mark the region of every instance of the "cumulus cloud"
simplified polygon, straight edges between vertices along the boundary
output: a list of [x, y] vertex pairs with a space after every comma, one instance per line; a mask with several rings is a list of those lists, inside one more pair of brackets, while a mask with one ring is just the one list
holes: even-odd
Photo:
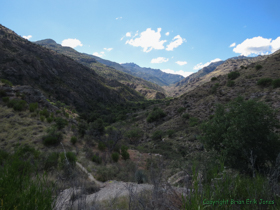
[[194, 73], [195, 72], [186, 72], [182, 70], [176, 71], [169, 69], [162, 69], [164, 70], [160, 70], [166, 73], [175, 74], [180, 75], [186, 77]]
[[126, 37], [131, 37], [131, 33], [129, 32], [127, 32], [126, 35]]
[[127, 40], [126, 43], [135, 47], [142, 47], [144, 52], [149, 52], [153, 49], [164, 49], [164, 48], [163, 44], [167, 41], [165, 40], [160, 40], [161, 36], [160, 31], [161, 33], [161, 28], [158, 28], [157, 31], [151, 30], [151, 28], [147, 28], [146, 31], [141, 32], [140, 37], [133, 39]]
[[211, 60], [211, 61], [204, 64], [202, 63], [200, 63], [193, 67], [195, 68], [192, 69], [197, 70], [201, 69], [211, 64], [212, 63], [217, 62], [222, 60], [218, 58], [217, 58], [213, 60]]
[[104, 56], [104, 52], [100, 52], [100, 54], [97, 52], [93, 53], [94, 57], [95, 56], [101, 57]]
[[133, 37], [133, 38], [137, 36], [138, 34], [138, 30]]
[[187, 63], [186, 61], [177, 61], [176, 63], [181, 66], [184, 65], [188, 64]]
[[117, 17], [116, 20], [121, 19], [123, 18], [121, 17]]
[[161, 63], [166, 62], [170, 59], [162, 57], [157, 57], [159, 58], [155, 58], [151, 60], [151, 63]]
[[32, 36], [32, 35], [27, 35], [29, 36], [24, 36], [22, 37], [28, 40], [33, 37]]
[[109, 52], [114, 48], [105, 48], [103, 49]]
[[185, 41], [187, 40], [183, 39], [180, 35], [175, 36], [172, 40], [175, 40], [169, 43], [171, 44], [167, 45], [167, 46], [166, 50], [169, 51], [173, 51], [173, 49], [178, 47], [179, 46]]
[[83, 46], [83, 45], [80, 40], [76, 39], [74, 39], [68, 38], [70, 39], [66, 39], [62, 41], [61, 45], [63, 46], [67, 46], [73, 48], [74, 48], [78, 46]]
[[171, 33], [167, 32], [165, 34], [166, 36], [170, 36], [168, 35]]
[[236, 43], [232, 43], [229, 47], [233, 47], [236, 46]]
[[262, 36], [257, 36], [259, 37], [254, 37], [250, 39], [247, 39], [240, 44], [239, 44], [232, 50], [236, 53], [238, 53], [245, 56], [254, 55], [264, 55], [270, 53], [272, 53], [279, 49], [280, 49], [280, 36], [274, 40], [261, 37]]

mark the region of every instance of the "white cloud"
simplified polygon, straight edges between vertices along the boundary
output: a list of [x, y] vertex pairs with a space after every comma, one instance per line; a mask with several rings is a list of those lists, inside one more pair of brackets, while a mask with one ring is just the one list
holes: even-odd
[[186, 61], [177, 61], [176, 63], [181, 66], [184, 65], [188, 64], [187, 63]]
[[137, 36], [138, 34], [138, 30], [133, 37], [133, 38]]
[[179, 46], [184, 42], [182, 41], [187, 41], [184, 39], [179, 35], [175, 36], [172, 40], [175, 40], [169, 43], [171, 44], [167, 45], [167, 46], [166, 50], [169, 51], [173, 51], [173, 49], [178, 47]]
[[129, 32], [127, 32], [126, 35], [126, 37], [131, 37], [131, 33]]
[[104, 56], [104, 52], [100, 52], [100, 54], [97, 52], [93, 53], [94, 57], [95, 56], [101, 57]]
[[112, 48], [105, 48], [103, 49], [109, 52], [114, 49]]
[[222, 60], [218, 58], [217, 58], [213, 60], [211, 60], [211, 61], [204, 64], [200, 63], [193, 67], [195, 68], [192, 69], [197, 70], [201, 69], [211, 64], [212, 63], [217, 62]]
[[123, 18], [121, 17], [117, 17], [116, 20], [121, 19]]
[[33, 37], [32, 36], [32, 35], [27, 35], [29, 36], [24, 36], [22, 37], [28, 40]]
[[66, 39], [62, 41], [61, 45], [63, 46], [67, 46], [73, 48], [74, 48], [78, 46], [83, 46], [83, 44], [77, 39], [72, 39], [68, 38], [70, 39]]
[[232, 43], [229, 47], [235, 47], [236, 45], [236, 43]]
[[151, 63], [161, 63], [166, 62], [170, 59], [162, 57], [158, 57], [158, 58], [153, 59], [152, 58]]
[[120, 40], [122, 41], [125, 37], [124, 35]]
[[164, 70], [160, 70], [166, 73], [175, 74], [176, 74], [186, 77], [194, 73], [195, 72], [186, 72], [182, 70], [176, 71], [169, 69], [162, 69]]
[[165, 40], [160, 40], [161, 36], [160, 32], [162, 28], [158, 28], [157, 31], [151, 30], [151, 28], [147, 28], [146, 31], [141, 32], [140, 37], [138, 38], [127, 40], [126, 43], [127, 44], [137, 47], [142, 47], [144, 52], [149, 52], [153, 49], [164, 49], [164, 48], [163, 44], [167, 41]]
[[264, 55], [270, 53], [272, 53], [279, 49], [280, 49], [280, 36], [274, 40], [261, 37], [262, 36], [257, 36], [259, 37], [254, 37], [250, 39], [247, 39], [240, 44], [239, 44], [232, 50], [236, 53], [240, 53], [240, 54], [245, 56], [254, 55]]
[[171, 33], [167, 32], [165, 34], [166, 36], [170, 36], [168, 35]]

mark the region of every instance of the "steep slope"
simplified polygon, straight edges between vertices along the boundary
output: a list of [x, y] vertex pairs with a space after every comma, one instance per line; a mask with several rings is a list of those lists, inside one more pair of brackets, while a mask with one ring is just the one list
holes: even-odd
[[239, 57], [235, 57], [225, 60], [227, 61], [223, 61], [212, 63], [209, 66], [205, 67], [197, 72], [198, 73], [193, 74], [176, 84], [174, 87], [170, 88], [169, 93], [170, 94], [174, 96], [179, 96], [186, 92], [190, 91], [206, 82], [210, 81], [212, 77], [216, 77], [220, 75], [224, 75], [239, 68], [243, 66], [244, 68], [249, 65], [256, 62], [264, 60], [267, 56], [248, 57], [242, 56], [237, 56]]
[[131, 76], [130, 72], [117, 63], [105, 60], [95, 56], [83, 53], [80, 53], [73, 49], [69, 47], [64, 47], [57, 43], [53, 40], [49, 39], [39, 41], [35, 42], [35, 43], [45, 47], [59, 53], [63, 54], [84, 65], [94, 70], [98, 74], [103, 77], [112, 80], [116, 80], [120, 82], [125, 85], [127, 85], [132, 88], [139, 92], [147, 98], [151, 99], [149, 94], [145, 94], [147, 91], [155, 95], [160, 91], [164, 96], [165, 91], [162, 87], [137, 77]]
[[184, 79], [184, 77], [180, 75], [170, 74], [160, 71], [162, 70], [157, 69], [147, 68], [141, 67], [133, 63], [124, 63], [126, 64], [121, 64], [123, 67], [130, 71], [132, 75], [139, 77], [140, 77], [146, 80], [157, 84], [161, 86], [167, 86], [175, 83], [183, 79]]
[[119, 103], [124, 102], [127, 100], [143, 100], [143, 97], [133, 90], [116, 81], [111, 80], [107, 80], [95, 73], [95, 71], [76, 62], [70, 58], [30, 42], [22, 38], [12, 31], [1, 25], [0, 26], [0, 77], [10, 80], [15, 85], [29, 85], [35, 88], [41, 89], [49, 97], [53, 97], [66, 103], [74, 105], [77, 109], [82, 111], [91, 110], [92, 106], [95, 102], [110, 103]]

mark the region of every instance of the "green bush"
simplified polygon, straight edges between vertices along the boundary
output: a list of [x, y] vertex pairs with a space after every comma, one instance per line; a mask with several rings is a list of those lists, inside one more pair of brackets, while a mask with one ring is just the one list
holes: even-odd
[[279, 151], [280, 147], [278, 135], [272, 131], [280, 125], [275, 111], [264, 103], [251, 100], [245, 101], [241, 96], [232, 101], [226, 107], [222, 105], [218, 105], [216, 109], [215, 116], [210, 120], [202, 125], [203, 135], [199, 137], [207, 149], [214, 149], [225, 156], [226, 163], [232, 167], [242, 170], [248, 170], [248, 165], [251, 165], [250, 157], [253, 158], [257, 157], [255, 160], [255, 168], [259, 170], [265, 168], [267, 161], [274, 162]]
[[127, 150], [128, 150], [128, 147], [123, 145], [121, 148], [121, 155], [124, 160], [126, 160], [130, 158], [130, 156]]
[[259, 64], [255, 66], [255, 68], [256, 70], [260, 70], [262, 67], [263, 66]]
[[217, 77], [213, 77], [212, 76], [211, 81], [216, 81], [217, 79]]
[[48, 124], [49, 123], [53, 122], [53, 118], [52, 117], [48, 117], [47, 120]]
[[23, 111], [26, 107], [26, 101], [22, 100], [12, 99], [13, 100], [9, 100], [8, 105], [8, 107], [12, 108], [16, 111]]
[[44, 169], [47, 170], [51, 169], [52, 168], [56, 168], [58, 164], [59, 153], [55, 152], [53, 152], [49, 154], [46, 159], [44, 165]]
[[31, 103], [29, 104], [29, 108], [30, 112], [34, 112], [38, 107], [38, 103], [37, 102], [35, 103]]
[[100, 157], [97, 155], [93, 155], [92, 160], [94, 162], [98, 164], [101, 164], [102, 160], [101, 157]]
[[75, 145], [77, 141], [77, 137], [73, 136], [72, 136], [70, 141], [71, 141], [72, 144]]
[[277, 88], [280, 87], [280, 79], [275, 79], [274, 81], [273, 79], [272, 86], [273, 88]]
[[228, 79], [233, 80], [234, 80], [240, 76], [240, 73], [237, 71], [232, 71], [234, 72], [230, 72], [228, 75]]
[[228, 80], [227, 85], [229, 87], [233, 87], [235, 83], [233, 80]]
[[154, 132], [153, 131], [152, 138], [154, 140], [161, 140], [164, 133], [162, 132], [164, 131], [158, 130]]
[[98, 118], [100, 119], [95, 120], [94, 122], [90, 123], [89, 127], [90, 127], [91, 132], [93, 132], [95, 136], [102, 135], [104, 133], [105, 129], [104, 123], [102, 119]]
[[147, 118], [147, 122], [151, 123], [152, 122], [159, 120], [161, 118], [165, 117], [166, 115], [163, 111], [162, 109], [158, 108], [155, 109], [149, 114]]
[[178, 108], [177, 113], [181, 114], [183, 112], [187, 109], [183, 107], [179, 107], [181, 108]]
[[40, 115], [43, 116], [45, 116], [47, 119], [49, 117], [49, 113], [47, 109], [45, 107], [41, 112], [40, 110]]
[[45, 121], [45, 117], [44, 116], [40, 116], [40, 119], [43, 123]]
[[216, 93], [219, 86], [219, 83], [215, 83], [213, 87], [212, 85], [211, 92], [213, 94], [215, 94]]
[[9, 81], [5, 79], [1, 79], [1, 82], [10, 86], [14, 85]]
[[189, 119], [190, 117], [191, 116], [187, 113], [185, 113], [181, 116], [185, 119]]
[[56, 110], [56, 114], [60, 114], [62, 112], [60, 110]]
[[100, 151], [104, 151], [106, 148], [106, 144], [105, 146], [104, 142], [99, 142], [98, 144], [98, 148]]
[[77, 158], [75, 154], [72, 152], [66, 152], [66, 157], [68, 161], [68, 162], [66, 161], [65, 157], [65, 153], [60, 153], [60, 158], [61, 166], [63, 167], [67, 166], [68, 163], [73, 167], [76, 165]]
[[194, 117], [190, 117], [189, 120], [189, 124], [191, 127], [195, 126], [199, 123], [199, 119]]
[[9, 97], [4, 97], [2, 98], [3, 102], [7, 103], [8, 101], [9, 103]]
[[138, 184], [146, 183], [148, 180], [147, 181], [147, 176], [145, 174], [143, 170], [137, 170], [135, 173], [135, 180], [136, 180]]
[[85, 135], [87, 128], [88, 127], [86, 122], [82, 121], [78, 124], [78, 130], [79, 134], [83, 137]]
[[167, 134], [169, 138], [172, 138], [174, 136], [175, 132], [175, 131], [170, 129], [170, 130], [167, 131]]
[[119, 153], [115, 152], [112, 153], [112, 158], [114, 162], [118, 162], [119, 158]]
[[261, 78], [263, 79], [259, 79], [257, 83], [257, 85], [265, 87], [270, 86], [273, 80], [270, 78]]
[[127, 131], [124, 133], [124, 137], [128, 138], [130, 142], [130, 143], [134, 143], [138, 141], [143, 135], [143, 131], [139, 128], [132, 128], [132, 129]]
[[9, 154], [9, 153], [3, 150], [0, 150], [0, 167], [4, 161], [8, 158]]
[[58, 145], [61, 141], [63, 137], [61, 133], [59, 132], [54, 128], [49, 128], [48, 133], [47, 135], [43, 136], [43, 143], [45, 146]]
[[55, 120], [55, 125], [59, 130], [63, 129], [67, 124], [68, 126], [68, 121], [60, 117], [57, 117]]

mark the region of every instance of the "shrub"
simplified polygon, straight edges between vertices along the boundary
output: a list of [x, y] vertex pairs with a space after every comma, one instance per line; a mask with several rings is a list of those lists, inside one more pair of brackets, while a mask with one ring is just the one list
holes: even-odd
[[49, 117], [49, 113], [47, 109], [45, 107], [41, 112], [40, 110], [40, 114], [41, 116], [45, 116], [46, 118]]
[[192, 127], [197, 125], [199, 123], [199, 119], [194, 117], [190, 117], [189, 121], [189, 125]]
[[187, 113], [185, 113], [181, 116], [185, 119], [189, 119], [190, 115]]
[[83, 121], [81, 121], [78, 125], [78, 131], [82, 137], [85, 135], [87, 128], [87, 123]]
[[95, 120], [94, 122], [90, 123], [90, 126], [89, 126], [92, 133], [97, 136], [100, 135], [102, 135], [104, 132], [105, 128], [103, 120], [99, 118], [100, 119]]
[[56, 127], [60, 130], [63, 129], [67, 124], [68, 126], [68, 121], [60, 117], [58, 117], [55, 119], [55, 123]]
[[0, 97], [5, 97], [7, 95], [5, 91], [4, 90], [0, 90]]
[[140, 184], [144, 183], [148, 181], [147, 178], [147, 177], [144, 172], [143, 170], [137, 170], [135, 173], [135, 180], [136, 180], [138, 184]]
[[273, 80], [270, 78], [261, 78], [263, 79], [259, 79], [257, 83], [257, 85], [265, 87], [268, 86], [270, 86]]
[[[60, 153], [60, 156], [61, 166], [64, 167], [68, 164], [69, 163], [73, 168], [76, 164], [76, 159], [77, 161], [76, 155], [72, 152], [66, 152], [66, 154], [64, 153]], [[66, 155], [67, 160], [67, 161], [66, 161], [65, 157]], [[67, 164], [67, 162], [68, 160], [68, 162]]]
[[52, 117], [48, 117], [47, 120], [48, 124], [49, 123], [53, 122], [53, 118]]
[[26, 101], [22, 100], [12, 99], [13, 100], [9, 100], [8, 105], [8, 107], [12, 108], [16, 111], [23, 111], [25, 109], [26, 105]]
[[44, 168], [45, 170], [49, 170], [51, 168], [56, 168], [58, 164], [59, 153], [55, 152], [51, 152], [53, 153], [50, 153], [47, 157], [45, 161]]
[[62, 112], [60, 110], [56, 110], [56, 114], [60, 114]]
[[168, 137], [171, 138], [174, 136], [175, 132], [174, 130], [168, 130], [167, 133]]
[[123, 145], [121, 148], [121, 155], [124, 160], [126, 160], [130, 158], [130, 156], [127, 150], [128, 150], [128, 147]]
[[43, 137], [43, 144], [46, 146], [56, 145], [59, 144], [63, 137], [61, 133], [59, 132], [54, 128], [50, 128], [47, 132], [48, 132], [48, 134], [44, 136]]
[[74, 136], [72, 136], [70, 141], [71, 141], [72, 144], [75, 145], [77, 141], [77, 138]]
[[179, 107], [181, 108], [178, 108], [177, 113], [179, 113], [179, 114], [185, 111], [187, 109], [183, 107]]
[[240, 73], [236, 71], [232, 71], [234, 72], [230, 72], [228, 75], [228, 79], [233, 80], [234, 80], [240, 76]]
[[161, 139], [163, 135], [163, 131], [159, 130], [155, 131], [152, 135], [152, 139], [155, 140], [160, 140]]
[[112, 158], [114, 162], [118, 162], [119, 158], [119, 153], [115, 152], [112, 153]]
[[132, 129], [125, 132], [124, 135], [125, 137], [129, 139], [130, 143], [132, 143], [138, 141], [143, 135], [143, 131], [139, 128], [132, 128]]
[[4, 97], [2, 98], [3, 102], [7, 103], [8, 101], [9, 103], [9, 97]]
[[215, 83], [215, 84], [216, 85], [212, 86], [211, 91], [212, 94], [215, 94], [216, 93], [219, 86], [219, 83]]
[[279, 122], [276, 113], [269, 106], [264, 103], [251, 100], [245, 101], [241, 96], [232, 101], [226, 107], [222, 105], [218, 105], [216, 109], [215, 116], [210, 120], [202, 125], [203, 134], [200, 138], [204, 145], [208, 149], [213, 149], [217, 151], [221, 154], [224, 154], [226, 163], [232, 167], [242, 170], [247, 170], [249, 164], [251, 165], [250, 156], [251, 158], [256, 158], [254, 167], [260, 170], [264, 168], [267, 161], [274, 162], [279, 151], [280, 147], [278, 135], [273, 132], [274, 128], [279, 127]]
[[159, 120], [161, 118], [165, 117], [166, 115], [163, 111], [162, 109], [158, 108], [154, 110], [148, 115], [147, 120], [147, 122], [151, 123], [152, 122]]
[[40, 119], [43, 123], [45, 121], [45, 117], [44, 116], [40, 116]]
[[216, 81], [217, 79], [217, 77], [213, 77], [212, 76], [211, 81]]
[[229, 80], [227, 83], [227, 86], [230, 87], [234, 86], [235, 82], [233, 80]]
[[255, 66], [255, 68], [256, 70], [260, 70], [262, 67], [263, 66], [259, 64]]
[[107, 146], [103, 143], [105, 142], [99, 142], [98, 144], [98, 148], [100, 151], [104, 151], [106, 147]]
[[0, 150], [0, 164], [1, 166], [5, 159], [6, 160], [8, 157], [9, 155], [10, 154], [3, 150]]
[[274, 81], [273, 79], [272, 86], [273, 88], [277, 88], [280, 87], [280, 79], [275, 79]]
[[92, 160], [92, 161], [96, 163], [101, 164], [102, 160], [101, 157], [100, 157], [97, 155], [93, 155]]
[[1, 82], [10, 86], [14, 85], [9, 81], [5, 79], [1, 79]]
[[37, 102], [35, 103], [31, 103], [29, 104], [29, 108], [30, 112], [34, 112], [38, 107], [38, 103]]

